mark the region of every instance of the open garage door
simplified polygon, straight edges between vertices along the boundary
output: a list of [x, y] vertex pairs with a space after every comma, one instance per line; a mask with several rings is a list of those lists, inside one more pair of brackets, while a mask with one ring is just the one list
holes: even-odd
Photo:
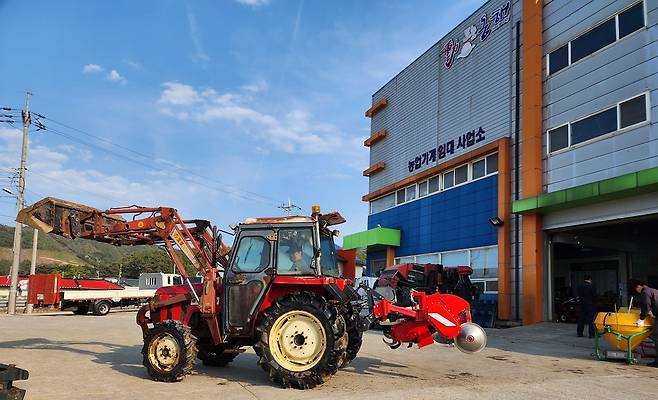
[[547, 282], [550, 308], [549, 312], [554, 320], [575, 321], [576, 290], [586, 275], [591, 275], [598, 292], [596, 303], [598, 311], [611, 311], [622, 306], [627, 306], [629, 298], [626, 286], [627, 279], [633, 277], [645, 280], [653, 287], [658, 287], [658, 243], [655, 239], [658, 232], [658, 215], [621, 219], [586, 225], [580, 225], [547, 231], [549, 245], [548, 260], [550, 278]]

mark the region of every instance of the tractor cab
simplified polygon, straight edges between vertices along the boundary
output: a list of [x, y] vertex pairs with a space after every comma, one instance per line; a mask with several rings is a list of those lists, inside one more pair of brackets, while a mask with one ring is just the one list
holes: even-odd
[[323, 215], [314, 207], [313, 214], [309, 216], [296, 216], [265, 218], [249, 218], [235, 227], [236, 236], [234, 241], [232, 254], [224, 274], [223, 300], [224, 330], [228, 335], [251, 335], [254, 328], [254, 319], [273, 283], [292, 286], [312, 283], [311, 278], [325, 277], [340, 278], [334, 239], [338, 232], [329, 227], [344, 222], [344, 218], [337, 212]]

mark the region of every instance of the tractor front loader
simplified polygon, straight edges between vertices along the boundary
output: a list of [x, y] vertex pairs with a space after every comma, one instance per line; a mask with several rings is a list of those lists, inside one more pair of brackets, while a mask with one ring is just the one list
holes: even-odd
[[[345, 221], [339, 213], [321, 214], [319, 207], [314, 206], [311, 215], [267, 218], [250, 218], [232, 228], [235, 237], [231, 249], [223, 244], [219, 230], [205, 220], [183, 220], [174, 208], [134, 206], [102, 210], [53, 198], [45, 198], [19, 213], [17, 220], [40, 230], [70, 238], [82, 238], [120, 245], [159, 245], [165, 248], [185, 281], [183, 285], [159, 288], [153, 299], [137, 312], [137, 322], [143, 333], [143, 363], [153, 379], [166, 382], [179, 381], [193, 369], [196, 357], [210, 366], [224, 366], [251, 345], [259, 358], [258, 363], [272, 381], [286, 387], [311, 388], [324, 382], [358, 355], [364, 333], [374, 321], [384, 328], [385, 342], [394, 349], [405, 343], [424, 347], [434, 342], [449, 343], [466, 352], [480, 351], [487, 343], [484, 330], [471, 322], [469, 302], [473, 293], [468, 276], [472, 271], [466, 266], [457, 271], [432, 264], [393, 266], [384, 271], [375, 290], [363, 286], [355, 288], [352, 281], [340, 276], [333, 239], [338, 232], [330, 228]], [[179, 254], [183, 255], [203, 276], [203, 283], [191, 283]]]

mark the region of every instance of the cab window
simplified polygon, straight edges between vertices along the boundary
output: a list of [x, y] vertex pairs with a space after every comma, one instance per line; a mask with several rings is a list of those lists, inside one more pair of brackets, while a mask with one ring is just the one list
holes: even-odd
[[321, 235], [321, 270], [322, 274], [330, 276], [339, 277], [340, 273], [338, 268], [335, 247], [332, 237]]
[[247, 237], [241, 237], [233, 264], [233, 270], [236, 272], [254, 272], [261, 271], [269, 265], [270, 253], [270, 244], [265, 238], [257, 236], [251, 236]]
[[300, 275], [314, 275], [314, 254], [312, 228], [290, 228], [288, 229], [280, 229], [278, 233], [277, 274]]

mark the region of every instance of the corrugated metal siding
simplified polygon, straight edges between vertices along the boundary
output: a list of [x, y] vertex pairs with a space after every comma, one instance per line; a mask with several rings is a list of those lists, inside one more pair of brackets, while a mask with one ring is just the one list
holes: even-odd
[[[386, 168], [370, 177], [370, 192], [405, 178], [409, 175], [407, 164], [409, 160], [433, 147], [436, 141], [437, 102], [438, 88], [439, 54], [436, 46], [425, 53], [373, 96], [373, 103], [387, 97], [389, 105], [382, 111], [374, 115], [372, 122], [372, 133], [382, 129], [387, 129], [387, 137], [370, 147], [370, 165], [383, 160], [386, 164]], [[424, 169], [437, 164], [433, 163], [422, 168]]]
[[[457, 60], [450, 70], [444, 67], [440, 51], [444, 42], [450, 39], [462, 40], [464, 30], [471, 25], [479, 26], [480, 16], [504, 4], [505, 0], [492, 0], [484, 5], [373, 95], [373, 104], [383, 98], [387, 98], [390, 104], [382, 111], [372, 116], [371, 133], [386, 129], [387, 137], [370, 147], [370, 166], [382, 160], [386, 163], [386, 169], [369, 177], [369, 192], [374, 191], [481, 146], [504, 136], [509, 136], [513, 128], [512, 114], [513, 106], [513, 46], [514, 24], [520, 17], [520, 1], [513, 1], [510, 21], [499, 28], [484, 42], [477, 40], [476, 48], [467, 58]], [[456, 150], [454, 154], [426, 165], [410, 173], [408, 169], [408, 161], [452, 139], [456, 140], [462, 135], [481, 126], [486, 132], [486, 140], [468, 148]]]
[[400, 246], [396, 251], [396, 256], [403, 256], [491, 245], [497, 244], [497, 229], [489, 223], [488, 219], [497, 214], [497, 192], [498, 174], [413, 201], [391, 209], [368, 216], [368, 229], [379, 226], [401, 230]]
[[[648, 18], [647, 23], [648, 28], [623, 39], [567, 68], [547, 78], [544, 87], [544, 131], [603, 109], [618, 102], [650, 90], [651, 113], [655, 121], [658, 97], [658, 29], [658, 4], [654, 1], [647, 1]], [[658, 133], [655, 123], [634, 128], [554, 155], [546, 155], [544, 181], [546, 191], [551, 192], [648, 168], [658, 165]], [[544, 34], [545, 52], [551, 51], [624, 8], [637, 2], [633, 0], [602, 0], [594, 1], [554, 0], [544, 6]], [[546, 154], [546, 133], [544, 132], [544, 154]]]

